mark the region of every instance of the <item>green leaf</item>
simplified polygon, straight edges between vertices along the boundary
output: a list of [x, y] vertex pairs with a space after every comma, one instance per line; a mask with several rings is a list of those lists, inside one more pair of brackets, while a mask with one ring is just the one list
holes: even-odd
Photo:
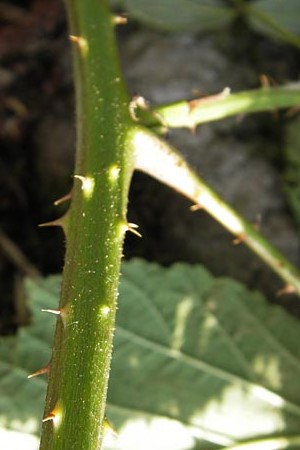
[[160, 29], [173, 31], [186, 30], [192, 31], [193, 30], [202, 31], [219, 27], [227, 24], [233, 17], [235, 13], [233, 9], [225, 6], [223, 1], [217, 0], [135, 0], [123, 0], [124, 6], [131, 15], [138, 20], [143, 22], [149, 25]]
[[250, 18], [252, 25], [260, 31], [272, 37], [278, 38], [298, 47], [300, 47], [300, 4], [299, 0], [256, 0], [247, 9], [250, 14]]
[[286, 168], [284, 176], [284, 183], [286, 195], [296, 223], [300, 227], [300, 117], [294, 120], [287, 126], [286, 133], [286, 141], [284, 151], [284, 155], [286, 164]]
[[[30, 327], [22, 327], [16, 337], [0, 337], [0, 430], [2, 437], [1, 442], [5, 444], [5, 450], [9, 448], [15, 449], [19, 448], [31, 450], [38, 448], [38, 439], [35, 447], [32, 435], [39, 435], [46, 387], [45, 378], [41, 377], [31, 380], [26, 377], [36, 370], [48, 364], [54, 328], [54, 322], [41, 309], [50, 304], [57, 304], [61, 277], [57, 276], [41, 280], [37, 283], [28, 282], [28, 293], [30, 305], [32, 312], [32, 322]], [[16, 444], [19, 438], [19, 445]]]
[[[238, 283], [228, 279], [214, 279], [203, 267], [180, 264], [165, 268], [139, 260], [123, 263], [113, 361], [110, 382], [107, 414], [118, 432], [118, 437], [112, 438], [109, 448], [135, 450], [157, 449], [162, 450], [207, 449], [230, 446], [248, 439], [262, 439], [272, 436], [279, 441], [279, 436], [287, 436], [287, 448], [290, 436], [299, 435], [300, 409], [300, 392], [299, 388], [300, 368], [299, 323], [278, 307], [268, 305], [261, 295], [248, 291]], [[41, 308], [56, 308], [60, 277], [50, 277], [38, 283], [28, 282], [27, 288], [33, 315], [32, 326], [21, 330], [17, 339], [3, 338], [0, 353], [0, 417], [2, 428], [26, 432], [30, 423], [32, 433], [38, 433], [45, 387], [45, 376], [30, 380], [25, 379], [27, 374], [48, 362], [54, 322], [47, 314], [39, 312]], [[271, 448], [285, 448], [276, 444]]]

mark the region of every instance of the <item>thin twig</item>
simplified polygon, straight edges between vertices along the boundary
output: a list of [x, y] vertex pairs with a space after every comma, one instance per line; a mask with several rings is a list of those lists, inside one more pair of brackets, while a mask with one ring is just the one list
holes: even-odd
[[0, 231], [0, 247], [9, 260], [24, 274], [31, 278], [37, 278], [41, 275], [38, 270], [28, 259], [16, 244], [2, 231]]
[[166, 128], [179, 128], [186, 127], [192, 129], [196, 129], [197, 125], [226, 118], [230, 116], [277, 110], [275, 109], [294, 107], [300, 104], [300, 87], [299, 83], [293, 83], [278, 87], [265, 87], [231, 94], [229, 88], [226, 88], [220, 93], [188, 101], [184, 100], [164, 105], [159, 105], [149, 108], [140, 104], [136, 105], [135, 113], [140, 122], [146, 125], [150, 125], [162, 126]]

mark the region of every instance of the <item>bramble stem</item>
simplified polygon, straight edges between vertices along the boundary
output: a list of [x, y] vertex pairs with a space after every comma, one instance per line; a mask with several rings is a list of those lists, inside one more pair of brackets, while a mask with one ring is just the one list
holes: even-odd
[[277, 449], [275, 450], [288, 449], [293, 447], [297, 448], [300, 444], [300, 435], [294, 436], [280, 436], [262, 439], [259, 439], [233, 445], [233, 446], [226, 447], [226, 450], [268, 450]]
[[265, 111], [273, 111], [279, 108], [289, 108], [295, 106], [300, 105], [300, 85], [296, 83], [280, 87], [265, 87], [231, 94], [229, 89], [225, 88], [221, 93], [189, 101], [183, 100], [168, 104], [153, 106], [148, 111], [142, 106], [137, 105], [136, 111], [136, 115], [144, 125], [148, 125], [167, 128], [185, 128], [195, 129], [197, 125], [226, 118], [235, 115], [255, 113]]
[[129, 114], [127, 93], [121, 80], [115, 42], [113, 20], [105, 0], [66, 0], [74, 60], [77, 119], [77, 148], [74, 186], [66, 229], [67, 246], [60, 303], [53, 350], [40, 449], [45, 450], [95, 450], [101, 447], [103, 423], [110, 365], [121, 257], [124, 235], [127, 229], [126, 214], [128, 191], [133, 168], [133, 150], [129, 143], [129, 130], [133, 125]]
[[278, 274], [287, 285], [300, 295], [300, 275], [299, 270], [284, 257], [281, 252], [272, 245], [247, 221], [238, 215], [239, 214], [224, 201], [190, 168], [182, 156], [170, 145], [145, 129], [140, 128], [135, 135], [136, 161], [136, 169], [143, 171], [179, 192], [188, 198], [201, 208], [205, 210], [228, 230], [253, 251]]
[[[65, 0], [73, 50], [77, 120], [77, 142], [76, 163], [71, 205], [66, 217], [51, 223], [63, 226], [66, 236], [66, 254], [59, 310], [47, 310], [56, 314], [58, 318], [51, 361], [40, 450], [97, 450], [101, 448], [108, 381], [110, 366], [122, 248], [125, 232], [135, 226], [127, 223], [126, 217], [129, 186], [134, 168], [144, 171], [179, 191], [202, 207], [253, 250], [291, 286], [300, 294], [300, 281], [299, 272], [247, 222], [241, 218], [208, 187], [188, 166], [184, 160], [167, 144], [149, 131], [137, 126], [138, 109], [130, 101], [121, 78], [114, 34], [114, 21], [108, 9], [108, 0]], [[290, 95], [294, 96], [294, 91], [278, 90], [272, 98], [278, 98], [270, 107], [289, 106], [295, 104]], [[242, 93], [228, 99], [234, 101], [231, 110], [228, 102], [226, 116], [246, 108]], [[197, 103], [186, 102], [193, 121], [181, 126], [195, 126], [202, 113], [197, 116], [201, 101], [193, 101]], [[262, 93], [257, 93], [256, 102], [251, 112], [267, 108]], [[206, 120], [216, 120], [216, 112], [208, 114], [214, 105], [206, 106]], [[163, 117], [165, 111], [157, 109], [156, 116]], [[170, 108], [162, 119], [171, 119]], [[185, 115], [177, 110], [179, 120], [183, 121]], [[251, 109], [247, 98], [247, 112]]]

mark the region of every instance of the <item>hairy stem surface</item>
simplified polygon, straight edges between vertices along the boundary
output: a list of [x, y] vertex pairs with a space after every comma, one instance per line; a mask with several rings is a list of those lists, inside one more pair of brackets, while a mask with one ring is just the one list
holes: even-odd
[[133, 168], [132, 150], [127, 143], [131, 121], [128, 110], [128, 97], [121, 80], [115, 44], [113, 19], [110, 14], [105, 0], [66, 0], [69, 26], [73, 48], [77, 114], [77, 149], [74, 186], [71, 205], [65, 225], [67, 247], [58, 319], [53, 350], [40, 449], [50, 449], [95, 450], [101, 447], [102, 433], [114, 327], [121, 254], [124, 235], [127, 229], [126, 214], [128, 190]]

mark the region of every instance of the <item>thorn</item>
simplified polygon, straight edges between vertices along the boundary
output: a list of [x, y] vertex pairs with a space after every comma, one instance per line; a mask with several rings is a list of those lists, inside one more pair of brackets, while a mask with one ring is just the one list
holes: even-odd
[[113, 434], [113, 435], [117, 436], [118, 434], [116, 430], [108, 418], [105, 416], [103, 423], [103, 430], [104, 434], [109, 433]]
[[85, 182], [86, 183], [88, 183], [87, 179], [88, 181], [89, 177], [87, 177], [80, 175], [74, 175], [74, 178], [79, 179], [81, 181], [82, 185], [82, 189], [84, 189]]
[[238, 245], [244, 242], [246, 237], [244, 234], [240, 234], [238, 235], [234, 238], [233, 243], [234, 245]]
[[148, 105], [144, 97], [140, 96], [134, 96], [129, 104], [129, 111], [131, 116], [133, 120], [137, 121], [139, 120], [137, 114], [136, 116], [136, 112], [138, 109], [142, 109], [144, 110], [148, 109]]
[[270, 86], [270, 78], [265, 74], [261, 74], [259, 77], [259, 79], [260, 83], [263, 88], [269, 88]]
[[70, 35], [69, 38], [71, 42], [76, 44], [83, 55], [86, 55], [88, 51], [88, 43], [86, 39], [84, 37], [80, 36]]
[[68, 212], [64, 214], [64, 215], [57, 219], [44, 223], [38, 224], [38, 227], [42, 228], [45, 227], [50, 227], [57, 226], [63, 228], [66, 234], [67, 221], [68, 219]]
[[226, 98], [230, 95], [231, 91], [230, 87], [225, 87], [220, 93], [213, 95], [203, 96], [199, 98], [197, 98], [187, 102], [187, 105], [190, 116], [190, 123], [188, 126], [193, 134], [196, 134], [197, 124], [198, 123], [194, 123], [192, 114], [194, 109], [201, 108], [202, 105], [206, 105], [207, 104], [212, 103], [218, 100], [222, 100]]
[[54, 205], [57, 206], [71, 199], [72, 197], [72, 192], [70, 192], [64, 196], [60, 198], [55, 201], [54, 200]]
[[56, 315], [61, 315], [61, 310], [59, 309], [41, 309], [42, 312], [46, 312]]
[[[269, 76], [265, 74], [261, 74], [259, 77], [259, 78], [261, 85], [261, 89], [265, 89], [266, 90], [270, 88], [271, 87], [277, 86], [278, 84], [276, 81]], [[271, 112], [272, 116], [274, 120], [278, 120], [278, 108], [274, 108]]]
[[124, 25], [128, 23], [128, 18], [126, 16], [122, 15], [114, 15], [113, 18], [113, 23], [116, 25]]
[[278, 296], [287, 295], [296, 293], [296, 291], [294, 287], [293, 286], [288, 284], [289, 285], [287, 285], [281, 289], [275, 294]]
[[57, 226], [62, 227], [64, 226], [62, 220], [63, 217], [52, 221], [51, 221], [39, 224], [38, 223], [38, 227], [42, 228], [44, 227], [48, 227]]
[[82, 183], [81, 188], [83, 192], [83, 195], [87, 198], [85, 199], [89, 199], [92, 197], [94, 190], [95, 185], [95, 181], [94, 177], [88, 176], [74, 175], [74, 178], [79, 179], [81, 182]]
[[48, 365], [38, 370], [27, 376], [28, 379], [44, 374], [49, 372], [50, 368], [50, 367], [49, 363]]
[[194, 99], [188, 102], [188, 107], [190, 112], [191, 112], [196, 108], [197, 108], [203, 104], [211, 103], [216, 101], [217, 100], [221, 100], [226, 98], [230, 95], [231, 91], [230, 87], [226, 87], [219, 93], [214, 95], [210, 95], [206, 96], [196, 99]]
[[192, 135], [195, 136], [197, 131], [197, 124], [191, 124], [190, 126], [189, 124], [189, 128], [190, 130]]
[[54, 413], [50, 413], [49, 415], [42, 419], [43, 424], [44, 423], [48, 421], [53, 421], [55, 417], [55, 414]]
[[128, 223], [127, 226], [127, 230], [139, 237], [141, 238], [143, 236], [137, 231], [138, 225], [133, 223]]
[[60, 408], [56, 406], [47, 416], [42, 419], [43, 424], [44, 423], [50, 421], [51, 421], [55, 424], [53, 425], [58, 425], [61, 419], [62, 415], [61, 408]]
[[253, 224], [255, 225], [253, 225], [256, 231], [260, 231], [261, 230], [262, 218], [261, 214], [257, 214], [255, 223]]
[[63, 307], [65, 308], [57, 309], [41, 309], [42, 312], [45, 312], [59, 316], [61, 318], [63, 326], [65, 327], [66, 319], [66, 315], [67, 306]]
[[265, 74], [261, 74], [259, 77], [259, 80], [261, 84], [262, 89], [263, 88], [268, 88], [276, 86], [278, 86], [278, 82], [273, 78], [270, 76]]
[[190, 210], [194, 212], [195, 211], [197, 211], [203, 209], [203, 206], [199, 204], [194, 204], [196, 205], [192, 205], [190, 208]]

